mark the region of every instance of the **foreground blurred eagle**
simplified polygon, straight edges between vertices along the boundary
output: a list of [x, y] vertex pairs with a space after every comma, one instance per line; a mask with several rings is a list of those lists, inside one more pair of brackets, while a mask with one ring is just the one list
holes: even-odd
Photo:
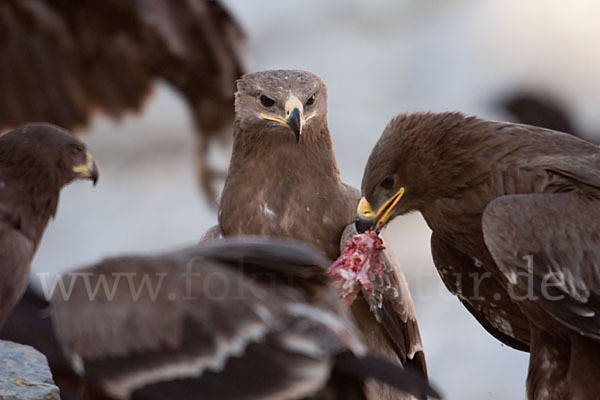
[[33, 0], [24, 1], [8, 0], [0, 3], [0, 117], [0, 129], [35, 121], [48, 122], [70, 129], [86, 126], [95, 112], [102, 111], [116, 119], [128, 111], [139, 110], [148, 96], [156, 80], [163, 80], [183, 96], [193, 115], [199, 139], [199, 174], [204, 191], [211, 198], [215, 197], [212, 181], [213, 175], [204, 158], [214, 137], [229, 138], [233, 114], [232, 104], [235, 81], [243, 72], [242, 61], [243, 32], [219, 1], [201, 0], [105, 0], [101, 1]]
[[[342, 304], [336, 291], [330, 286], [325, 272], [329, 262], [318, 249], [290, 241], [252, 237], [239, 237], [154, 256], [125, 256], [107, 259], [64, 277], [73, 290], [67, 295], [57, 290], [53, 294], [52, 310], [57, 336], [67, 357], [84, 380], [82, 400], [168, 400], [173, 399], [264, 400], [268, 399], [365, 400], [364, 380], [374, 379], [396, 391], [410, 393], [421, 398], [428, 396], [439, 397], [423, 378], [369, 352], [347, 308]], [[109, 290], [97, 289], [105, 282]]]

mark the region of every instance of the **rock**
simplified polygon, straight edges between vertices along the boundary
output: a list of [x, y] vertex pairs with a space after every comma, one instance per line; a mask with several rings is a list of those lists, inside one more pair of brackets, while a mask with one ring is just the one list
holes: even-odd
[[52, 377], [46, 358], [43, 354], [34, 349], [33, 347], [0, 340], [0, 400], [60, 400], [59, 389], [54, 383]]

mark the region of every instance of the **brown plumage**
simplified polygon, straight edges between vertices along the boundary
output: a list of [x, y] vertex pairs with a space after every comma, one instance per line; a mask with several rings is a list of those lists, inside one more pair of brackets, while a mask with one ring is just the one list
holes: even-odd
[[22, 296], [26, 288], [30, 270], [30, 264], [49, 219], [54, 216], [58, 204], [60, 188], [75, 179], [81, 178], [97, 180], [98, 172], [96, 164], [86, 151], [83, 143], [62, 129], [41, 123], [23, 126], [0, 135], [0, 272], [2, 276], [0, 283], [0, 326], [2, 326], [9, 313]]
[[[419, 396], [436, 395], [423, 379], [388, 362], [369, 356], [349, 313], [329, 284], [325, 272], [329, 261], [315, 248], [289, 241], [249, 237], [222, 240], [192, 248], [155, 256], [132, 256], [107, 259], [93, 266], [62, 277], [68, 286], [74, 278], [73, 289], [67, 299], [57, 290], [52, 299], [53, 315], [58, 336], [67, 356], [86, 381], [82, 399], [224, 399], [363, 399], [362, 382], [367, 378], [376, 379]], [[100, 287], [94, 296], [90, 289]]]
[[[233, 151], [228, 173], [219, 208], [219, 224], [225, 236], [244, 234], [254, 234], [287, 237], [313, 244], [322, 249], [330, 259], [335, 259], [339, 253], [339, 244], [343, 228], [353, 220], [355, 208], [360, 195], [358, 191], [342, 182], [333, 151], [327, 123], [327, 88], [318, 77], [308, 72], [280, 70], [248, 74], [239, 80], [236, 94]], [[297, 103], [302, 110], [302, 130], [297, 139], [295, 134], [285, 121], [296, 108]], [[261, 104], [261, 95], [271, 99], [275, 103], [267, 106]], [[266, 119], [263, 115], [278, 117], [284, 122]], [[306, 104], [314, 96], [314, 104]]]
[[106, 0], [100, 1], [35, 0], [29, 1], [9, 0], [0, 2], [0, 53], [4, 59], [0, 66], [0, 129], [35, 121], [49, 122], [71, 130], [87, 125], [95, 112], [102, 111], [114, 118], [141, 108], [156, 80], [165, 80], [185, 99], [193, 115], [199, 139], [199, 165], [201, 182], [206, 194], [214, 200], [215, 194], [212, 185], [213, 173], [205, 160], [211, 142], [218, 138], [229, 142], [233, 113], [231, 107], [235, 81], [243, 72], [242, 59], [243, 35], [239, 26], [219, 1], [209, 0], [148, 0], [136, 1]]
[[[345, 227], [353, 221], [359, 195], [358, 191], [342, 182], [335, 159], [327, 123], [327, 87], [316, 75], [303, 71], [279, 70], [260, 72], [246, 75], [239, 80], [235, 100], [234, 140], [232, 157], [219, 208], [219, 227], [210, 231], [209, 237], [248, 234], [287, 237], [309, 243], [321, 248], [332, 261], [340, 255], [340, 241]], [[425, 360], [413, 305], [408, 291], [401, 290], [401, 296], [386, 296], [381, 307], [370, 308], [371, 301], [360, 295], [351, 309], [373, 353], [403, 364], [426, 376]], [[388, 392], [385, 388], [372, 386], [369, 398], [398, 398], [401, 394]], [[397, 263], [389, 267], [394, 273], [393, 279], [401, 287], [405, 282]]]
[[379, 228], [395, 217], [416, 210], [421, 212], [432, 231], [432, 252], [436, 267], [446, 285], [492, 335], [510, 346], [531, 351], [527, 392], [530, 399], [594, 399], [599, 392], [600, 324], [600, 201], [600, 148], [569, 135], [531, 126], [487, 121], [457, 113], [418, 113], [401, 115], [391, 121], [373, 150], [365, 170], [362, 189], [366, 199], [361, 204], [360, 213]]

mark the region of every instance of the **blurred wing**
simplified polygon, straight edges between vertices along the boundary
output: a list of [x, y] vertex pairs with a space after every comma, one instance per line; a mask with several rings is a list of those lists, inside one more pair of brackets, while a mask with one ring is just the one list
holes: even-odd
[[431, 239], [431, 247], [434, 264], [448, 290], [459, 298], [461, 302], [483, 327], [486, 331], [506, 345], [521, 351], [529, 351], [530, 334], [529, 329], [529, 322], [518, 307], [507, 296], [497, 297], [492, 301], [494, 294], [504, 293], [505, 289], [491, 276], [482, 279], [478, 279], [479, 285], [476, 290], [472, 285], [464, 284], [473, 281], [473, 277], [479, 277], [486, 273], [483, 265], [477, 266], [473, 259], [453, 247], [433, 233]]
[[567, 108], [556, 99], [550, 98], [546, 95], [524, 92], [520, 92], [502, 100], [500, 106], [514, 117], [514, 122], [550, 129], [561, 132], [569, 133], [579, 137]]
[[596, 198], [576, 192], [550, 194], [511, 195], [498, 198], [486, 208], [483, 219], [483, 229], [485, 242], [500, 270], [510, 282], [523, 292], [533, 295], [537, 304], [551, 316], [566, 326], [585, 336], [600, 340], [600, 231], [599, 227], [600, 207]]
[[[55, 293], [53, 299], [53, 315], [59, 339], [70, 360], [90, 385], [121, 399], [137, 393], [145, 399], [188, 398], [202, 393], [207, 398], [290, 398], [316, 390], [324, 384], [332, 364], [332, 355], [350, 347], [361, 353], [362, 346], [347, 314], [325, 284], [310, 279], [306, 287], [299, 271], [310, 259], [309, 250], [285, 244], [261, 244], [257, 241], [231, 241], [231, 245], [205, 246], [160, 257], [125, 257], [107, 260], [94, 267], [78, 271], [69, 300], [63, 299], [61, 293]], [[102, 279], [110, 290], [99, 289], [91, 302], [90, 295]], [[247, 262], [240, 256], [247, 249]], [[291, 262], [280, 269], [277, 264]]]
[[154, 51], [152, 65], [156, 67], [157, 75], [169, 83], [184, 96], [192, 111], [200, 134], [209, 135], [219, 133], [224, 129], [230, 134], [234, 115], [233, 96], [236, 81], [245, 71], [245, 36], [241, 28], [224, 6], [217, 0], [158, 0], [130, 1], [136, 12], [153, 33], [153, 39], [160, 44], [159, 51]]
[[[203, 285], [210, 285], [210, 278], [233, 285], [232, 290], [241, 290], [239, 279], [227, 271], [221, 271], [210, 265], [203, 266], [202, 272], [191, 266], [189, 280], [194, 283], [187, 289], [185, 283], [186, 268], [175, 261], [129, 257], [108, 260], [89, 269], [82, 270], [63, 278], [73, 287], [70, 297], [65, 300], [59, 291], [53, 295], [53, 316], [58, 337], [76, 371], [92, 384], [119, 398], [127, 397], [129, 393], [150, 383], [171, 379], [199, 376], [206, 369], [220, 369], [228, 358], [240, 352], [250, 343], [264, 338], [268, 331], [265, 320], [269, 315], [262, 300], [250, 297], [247, 301], [216, 301], [207, 293], [201, 293]], [[235, 307], [238, 315], [228, 313], [228, 307]], [[213, 289], [224, 291], [223, 286]], [[97, 287], [96, 297], [92, 297]]]
[[216, 241], [200, 250], [204, 257], [209, 257], [213, 260], [235, 267], [243, 267], [242, 271], [251, 275], [264, 274], [272, 275], [272, 279], [283, 279], [287, 285], [292, 285], [291, 279], [298, 279], [297, 284], [302, 286], [315, 285], [323, 288], [328, 287], [328, 279], [325, 274], [330, 262], [319, 249], [311, 245], [290, 240], [284, 238], [256, 236], [247, 235], [245, 236], [231, 237], [226, 240]]
[[[172, 83], [192, 104], [192, 111], [196, 114], [206, 112], [212, 99], [218, 111], [226, 98], [232, 110], [233, 86], [241, 71], [241, 52], [238, 47], [243, 38], [238, 26], [218, 2], [204, 0], [84, 1], [74, 3], [62, 0], [11, 0], [0, 3], [0, 51], [4, 61], [0, 67], [0, 129], [33, 121], [46, 121], [70, 129], [87, 124], [91, 115], [100, 109], [116, 118], [125, 112], [139, 110], [156, 79], [164, 79]], [[199, 125], [207, 130], [230, 123], [232, 112], [210, 117], [212, 125]], [[206, 118], [196, 118], [200, 122], [205, 122]]]
[[33, 121], [45, 121], [69, 128], [85, 125], [94, 111], [102, 110], [116, 117], [125, 111], [138, 109], [151, 87], [153, 72], [148, 69], [146, 43], [148, 33], [130, 8], [119, 6], [119, 2], [109, 0], [95, 6], [93, 2], [75, 2], [30, 0], [26, 1], [4, 1], [0, 6], [0, 48], [4, 61], [0, 67], [0, 90], [1, 95], [0, 127], [9, 127]]

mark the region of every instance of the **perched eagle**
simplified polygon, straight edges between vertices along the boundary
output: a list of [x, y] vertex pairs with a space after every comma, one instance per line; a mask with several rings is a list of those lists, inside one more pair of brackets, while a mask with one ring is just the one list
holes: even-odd
[[62, 187], [75, 179], [91, 179], [95, 183], [98, 178], [98, 168], [90, 154], [86, 152], [85, 145], [79, 140], [60, 128], [44, 124], [33, 124], [20, 127], [0, 135], [0, 271], [2, 275], [0, 282], [0, 327], [4, 324], [5, 320], [22, 296], [26, 289], [30, 271], [30, 264], [49, 220], [55, 215]]
[[358, 208], [361, 230], [371, 226], [380, 229], [395, 217], [413, 211], [420, 211], [432, 231], [431, 248], [435, 265], [445, 284], [488, 331], [507, 345], [531, 352], [527, 387], [529, 399], [597, 399], [600, 388], [600, 241], [600, 148], [570, 135], [532, 126], [487, 121], [457, 113], [417, 113], [399, 115], [390, 122], [370, 155], [362, 183], [363, 198]]
[[338, 293], [330, 286], [325, 272], [329, 262], [318, 249], [286, 240], [251, 237], [237, 237], [203, 244], [197, 247], [154, 256], [130, 256], [107, 259], [93, 266], [61, 276], [72, 289], [68, 294], [58, 291], [53, 294], [52, 312], [57, 335], [67, 357], [86, 382], [81, 399], [136, 399], [140, 400], [177, 399], [232, 399], [364, 399], [363, 380], [370, 378], [417, 396], [438, 396], [422, 377], [384, 360], [370, 356], [347, 308], [341, 303]]
[[[218, 212], [219, 225], [210, 230], [203, 240], [220, 236], [259, 235], [291, 238], [315, 245], [334, 261], [340, 253], [340, 243], [345, 227], [353, 221], [360, 194], [358, 190], [343, 183], [337, 166], [327, 123], [327, 87], [317, 76], [309, 72], [294, 70], [276, 70], [247, 74], [238, 81], [235, 97], [235, 112], [233, 153]], [[372, 352], [416, 371], [426, 378], [426, 363], [413, 304], [402, 272], [391, 256], [387, 257], [386, 280], [399, 290], [386, 291], [383, 298], [374, 300], [364, 293], [358, 296], [352, 305], [353, 314]], [[395, 399], [405, 397], [381, 385], [369, 384], [369, 399]]]
[[214, 138], [229, 139], [233, 113], [232, 106], [235, 81], [243, 72], [242, 59], [244, 36], [239, 26], [224, 7], [217, 0], [27, 0], [5, 0], [0, 3], [0, 110], [0, 129], [30, 122], [48, 122], [70, 129], [86, 126], [95, 112], [101, 111], [115, 118], [127, 112], [141, 109], [156, 80], [164, 80], [185, 99], [193, 115], [199, 139], [199, 170], [202, 187], [209, 198], [216, 198], [212, 182], [214, 175], [205, 157]]

